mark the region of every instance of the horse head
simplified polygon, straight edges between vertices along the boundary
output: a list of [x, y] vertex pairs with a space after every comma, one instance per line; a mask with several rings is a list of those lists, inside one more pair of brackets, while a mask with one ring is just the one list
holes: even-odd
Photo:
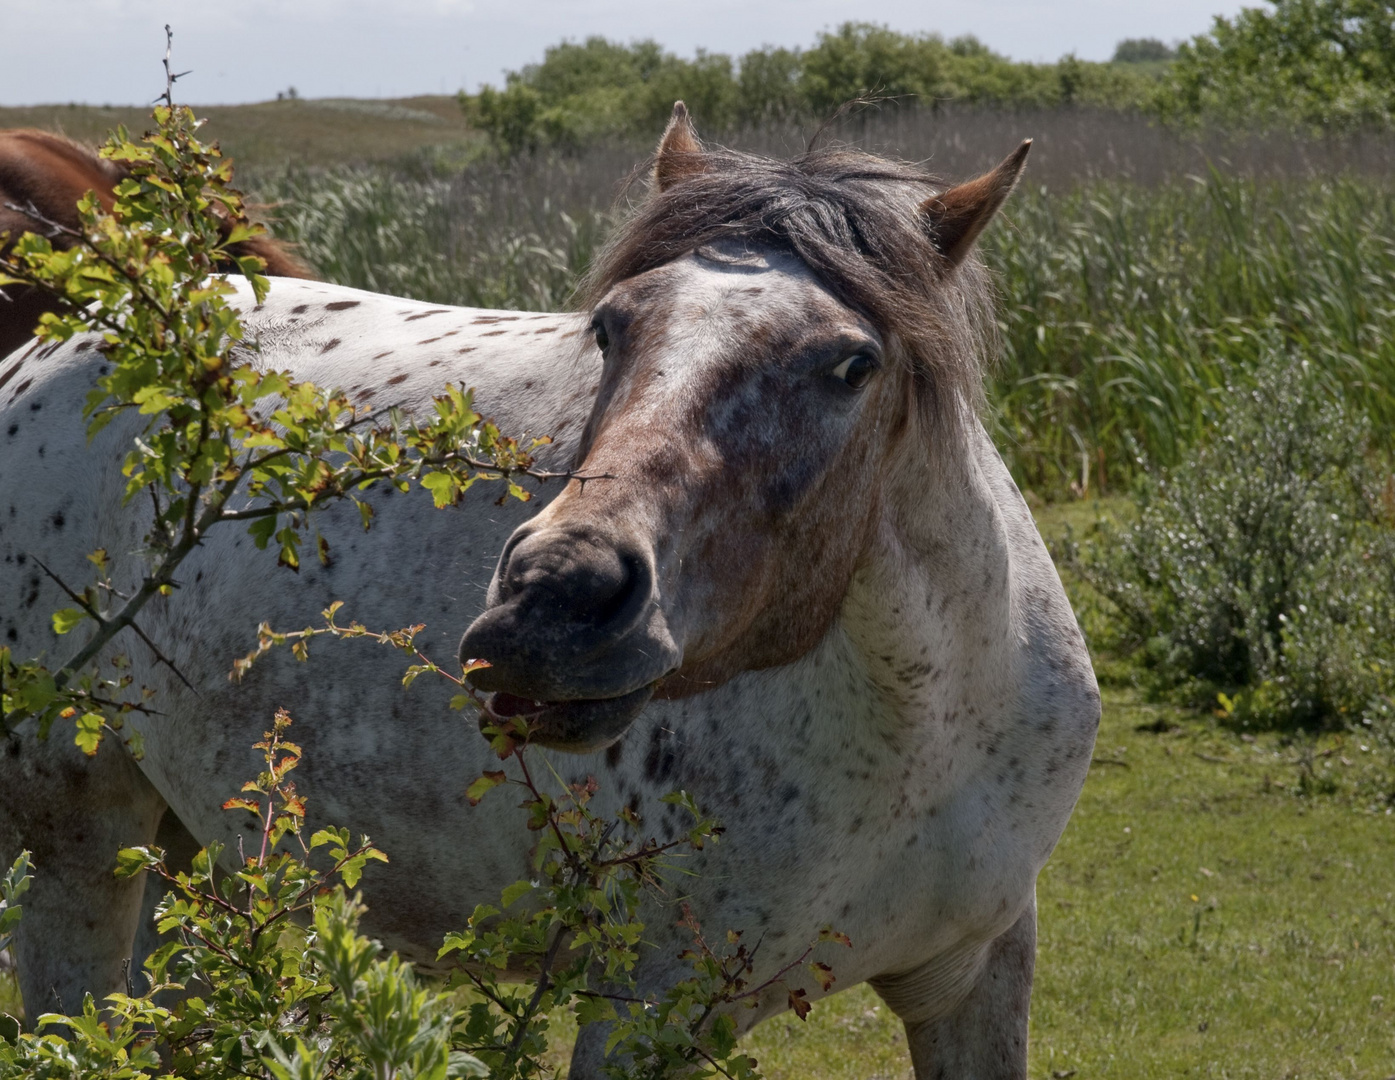
[[1029, 142], [987, 175], [945, 190], [920, 169], [848, 150], [813, 151], [789, 163], [701, 146], [680, 102], [656, 153], [651, 195], [603, 252], [582, 290], [603, 364], [598, 394], [576, 455], [577, 477], [542, 513], [515, 531], [501, 554], [483, 613], [464, 634], [460, 657], [490, 662], [469, 676], [497, 716], [528, 714], [539, 743], [576, 751], [597, 750], [621, 736], [652, 696], [682, 697], [718, 686], [740, 673], [789, 663], [813, 648], [834, 621], [864, 552], [882, 521], [887, 479], [908, 463], [923, 471], [965, 444], [978, 399], [989, 325], [987, 282], [970, 249], [1018, 179]]

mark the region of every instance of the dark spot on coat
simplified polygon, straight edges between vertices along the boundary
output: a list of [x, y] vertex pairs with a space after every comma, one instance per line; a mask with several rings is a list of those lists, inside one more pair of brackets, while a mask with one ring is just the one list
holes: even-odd
[[50, 519], [53, 526], [56, 530], [62, 530], [65, 524], [65, 516], [61, 510], [55, 512]]
[[376, 360], [381, 359], [386, 357], [392, 355], [392, 350], [387, 350], [376, 355], [371, 359]]
[[291, 309], [292, 314], [304, 314], [308, 309], [308, 304], [301, 304], [296, 306]]
[[342, 343], [340, 338], [332, 338], [321, 348], [320, 353], [323, 354], [335, 348]]
[[618, 767], [622, 760], [624, 749], [624, 742], [622, 740], [614, 743], [605, 751], [605, 762], [608, 767], [613, 769]]
[[509, 332], [504, 330], [495, 330], [486, 332], [480, 335], [481, 337], [500, 336]]
[[405, 321], [415, 321], [432, 315], [449, 313], [447, 309], [433, 309], [428, 311], [415, 314], [408, 317]]
[[333, 311], [342, 311], [359, 305], [362, 302], [355, 300], [349, 300], [347, 301], [337, 301], [326, 304], [326, 310]]
[[27, 390], [32, 384], [32, 378], [22, 383], [16, 388], [10, 402], [15, 400]]
[[468, 347], [463, 347], [457, 350], [457, 354], [466, 354], [475, 351], [476, 347], [472, 346], [466, 346]]
[[552, 333], [556, 332], [558, 328], [556, 327], [546, 327], [537, 329], [534, 333], [537, 335]]
[[390, 378], [386, 381], [390, 385], [398, 385], [406, 381], [410, 376], [406, 373], [401, 373]]
[[421, 345], [430, 344], [441, 340], [440, 336], [439, 336], [421, 340], [416, 344]]

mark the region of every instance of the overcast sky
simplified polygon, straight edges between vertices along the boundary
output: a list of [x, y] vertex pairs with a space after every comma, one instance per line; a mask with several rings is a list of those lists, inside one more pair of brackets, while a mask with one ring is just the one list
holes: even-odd
[[294, 85], [302, 96], [394, 97], [422, 93], [446, 93], [501, 80], [501, 73], [540, 58], [547, 44], [598, 34], [621, 40], [651, 37], [677, 53], [690, 56], [696, 48], [738, 54], [763, 44], [809, 45], [818, 32], [851, 19], [885, 23], [900, 31], [976, 35], [994, 49], [1018, 60], [1051, 61], [1071, 51], [1083, 59], [1107, 60], [1118, 40], [1127, 37], [1185, 38], [1209, 28], [1213, 14], [1233, 15], [1243, 4], [1227, 0], [956, 0], [448, 0], [0, 0], [0, 105], [65, 102], [145, 104], [164, 87], [158, 66], [163, 49], [163, 23], [174, 25], [176, 66], [194, 71], [181, 85], [190, 104], [240, 103], [274, 98], [277, 91]]

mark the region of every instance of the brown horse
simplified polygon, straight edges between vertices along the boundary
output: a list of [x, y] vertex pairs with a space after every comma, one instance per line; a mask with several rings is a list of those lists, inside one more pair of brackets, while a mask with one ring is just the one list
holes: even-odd
[[[7, 254], [20, 235], [27, 231], [43, 231], [43, 225], [24, 211], [31, 206], [48, 219], [74, 230], [79, 226], [77, 203], [88, 190], [96, 192], [104, 207], [111, 209], [115, 185], [130, 174], [123, 165], [102, 158], [91, 148], [59, 135], [34, 129], [0, 130], [0, 254]], [[13, 286], [0, 290], [0, 358], [9, 354], [30, 339], [44, 311], [58, 311], [59, 303], [35, 287]], [[231, 249], [237, 255], [256, 255], [265, 260], [267, 275], [297, 278], [314, 278], [314, 274], [285, 244], [266, 235], [234, 244]], [[55, 246], [68, 247], [72, 242], [60, 234], [52, 237]]]

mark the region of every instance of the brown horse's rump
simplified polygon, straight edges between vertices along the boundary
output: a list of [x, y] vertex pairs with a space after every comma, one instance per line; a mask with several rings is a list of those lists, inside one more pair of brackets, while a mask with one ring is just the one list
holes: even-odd
[[[113, 187], [129, 173], [122, 165], [100, 158], [92, 148], [53, 133], [30, 129], [0, 130], [0, 253], [7, 253], [21, 233], [42, 230], [42, 226], [23, 211], [31, 204], [49, 219], [75, 230], [79, 226], [77, 203], [88, 190], [94, 191], [107, 209], [113, 204]], [[43, 312], [58, 310], [58, 303], [32, 287], [13, 286], [0, 290], [0, 358], [17, 349], [30, 338]], [[314, 274], [285, 243], [264, 235], [233, 245], [231, 249], [237, 255], [256, 255], [265, 260], [267, 275], [310, 279]], [[62, 235], [52, 237], [55, 247], [69, 247], [71, 242]]]

